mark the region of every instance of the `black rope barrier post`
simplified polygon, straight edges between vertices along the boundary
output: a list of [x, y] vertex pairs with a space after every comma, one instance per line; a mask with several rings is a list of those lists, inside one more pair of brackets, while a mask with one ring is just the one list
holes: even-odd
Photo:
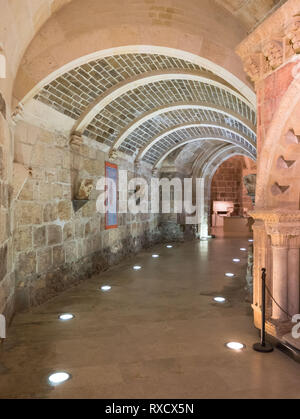
[[266, 313], [266, 270], [264, 267], [262, 270], [262, 317], [261, 338], [261, 342], [253, 344], [253, 349], [258, 352], [267, 353], [274, 351], [273, 346], [266, 342], [265, 334], [266, 335], [265, 331]]

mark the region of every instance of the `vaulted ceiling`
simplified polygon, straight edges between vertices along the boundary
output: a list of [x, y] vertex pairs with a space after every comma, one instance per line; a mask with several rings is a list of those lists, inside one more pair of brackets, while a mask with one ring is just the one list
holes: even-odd
[[224, 7], [231, 13], [238, 18], [247, 29], [249, 32], [259, 23], [263, 21], [270, 13], [274, 11], [288, 0], [215, 0], [215, 2]]
[[[239, 148], [241, 153], [255, 159], [256, 153], [256, 137], [255, 133], [256, 119], [255, 109], [248, 99], [227, 82], [207, 69], [187, 60], [159, 54], [133, 53], [111, 56], [88, 62], [60, 76], [44, 87], [36, 94], [35, 99], [49, 106], [73, 120], [73, 131], [109, 147], [111, 151], [120, 151], [137, 161], [141, 160], [155, 167], [161, 165], [166, 157], [173, 151], [191, 143], [211, 141], [218, 150], [220, 146], [231, 144]], [[211, 148], [207, 147], [207, 152], [211, 152]]]

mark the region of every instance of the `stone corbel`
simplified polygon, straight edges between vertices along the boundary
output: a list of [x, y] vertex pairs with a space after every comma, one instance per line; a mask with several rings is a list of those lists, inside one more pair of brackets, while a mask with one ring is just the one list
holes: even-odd
[[254, 54], [247, 56], [244, 60], [244, 69], [246, 73], [250, 76], [251, 80], [255, 82], [259, 80], [261, 75], [261, 54]]
[[263, 54], [266, 58], [269, 66], [269, 70], [274, 70], [278, 67], [283, 64], [283, 44], [282, 40], [270, 40], [263, 45], [262, 50]]
[[74, 132], [71, 134], [70, 143], [71, 146], [80, 147], [83, 143], [82, 133], [78, 132]]
[[116, 161], [118, 158], [119, 157], [118, 150], [114, 149], [111, 149], [109, 153], [109, 160], [112, 161]]
[[293, 50], [295, 54], [300, 54], [300, 13], [296, 15], [295, 15], [289, 23], [286, 28], [286, 35], [291, 45]]
[[152, 173], [153, 177], [158, 177], [159, 175], [159, 169], [155, 168], [153, 170], [152, 168]]
[[24, 108], [22, 104], [20, 104], [22, 103], [18, 104], [11, 116], [11, 121], [13, 125], [15, 125], [20, 121], [23, 119], [24, 115]]

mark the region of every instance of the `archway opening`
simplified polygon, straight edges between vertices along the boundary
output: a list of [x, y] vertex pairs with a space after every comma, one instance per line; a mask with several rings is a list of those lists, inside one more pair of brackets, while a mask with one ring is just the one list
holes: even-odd
[[212, 234], [219, 236], [248, 236], [251, 231], [249, 227], [249, 211], [254, 210], [254, 205], [255, 197], [248, 187], [249, 179], [253, 176], [252, 182], [255, 182], [256, 166], [255, 162], [248, 157], [236, 155], [224, 161], [217, 169], [212, 179], [210, 194], [210, 224]]

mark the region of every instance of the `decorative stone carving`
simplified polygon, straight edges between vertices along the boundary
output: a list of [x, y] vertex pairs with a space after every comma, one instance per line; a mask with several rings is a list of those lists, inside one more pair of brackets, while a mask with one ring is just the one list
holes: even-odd
[[[251, 211], [250, 214], [255, 220], [261, 220], [269, 224], [271, 223], [275, 224], [284, 223], [295, 223], [300, 226], [300, 210], [293, 210], [278, 208], [280, 209], [272, 209], [261, 208]], [[299, 232], [300, 235], [300, 229]]]
[[92, 191], [93, 187], [93, 179], [85, 179], [81, 181], [79, 189], [75, 197], [78, 200], [88, 200]]
[[249, 175], [244, 177], [244, 183], [248, 193], [248, 196], [250, 196], [252, 200], [253, 204], [255, 204], [256, 185], [256, 174], [251, 174]]
[[109, 153], [109, 159], [110, 161], [114, 161], [118, 159], [119, 155], [118, 154], [118, 150], [115, 149], [111, 149]]
[[286, 142], [288, 144], [299, 144], [300, 142], [300, 136], [296, 135], [293, 129], [290, 129], [285, 136]]
[[285, 160], [283, 156], [280, 156], [277, 161], [277, 168], [280, 169], [288, 169], [294, 165], [295, 164], [295, 160]]
[[261, 54], [253, 54], [245, 58], [244, 63], [244, 68], [245, 72], [249, 75], [253, 82], [259, 80], [261, 71]]
[[24, 108], [22, 104], [20, 103], [15, 109], [11, 116], [11, 122], [12, 120], [13, 124], [17, 124], [17, 122], [23, 119], [24, 113]]
[[[295, 9], [295, 5], [291, 6], [289, 4], [291, 0], [271, 15], [261, 24], [237, 47], [236, 52], [241, 58], [244, 64], [244, 69], [253, 81], [257, 82], [266, 75], [273, 71], [286, 62], [290, 60], [293, 55], [300, 53], [300, 11], [289, 20], [288, 17], [292, 14], [291, 9]], [[263, 60], [258, 58], [261, 53], [263, 56]]]
[[294, 16], [292, 20], [289, 24], [286, 29], [286, 35], [290, 42], [295, 53], [300, 53], [300, 14], [298, 14]]
[[280, 185], [276, 182], [271, 188], [271, 194], [275, 196], [280, 195], [286, 192], [289, 190], [290, 186], [284, 186]]
[[267, 59], [269, 63], [269, 65], [271, 69], [275, 69], [281, 65], [282, 65], [283, 61], [283, 45], [282, 41], [274, 40], [270, 40], [272, 41], [268, 41], [263, 47], [262, 50], [264, 55]]
[[71, 134], [70, 143], [73, 146], [80, 147], [83, 143], [82, 133], [78, 132], [74, 132]]

